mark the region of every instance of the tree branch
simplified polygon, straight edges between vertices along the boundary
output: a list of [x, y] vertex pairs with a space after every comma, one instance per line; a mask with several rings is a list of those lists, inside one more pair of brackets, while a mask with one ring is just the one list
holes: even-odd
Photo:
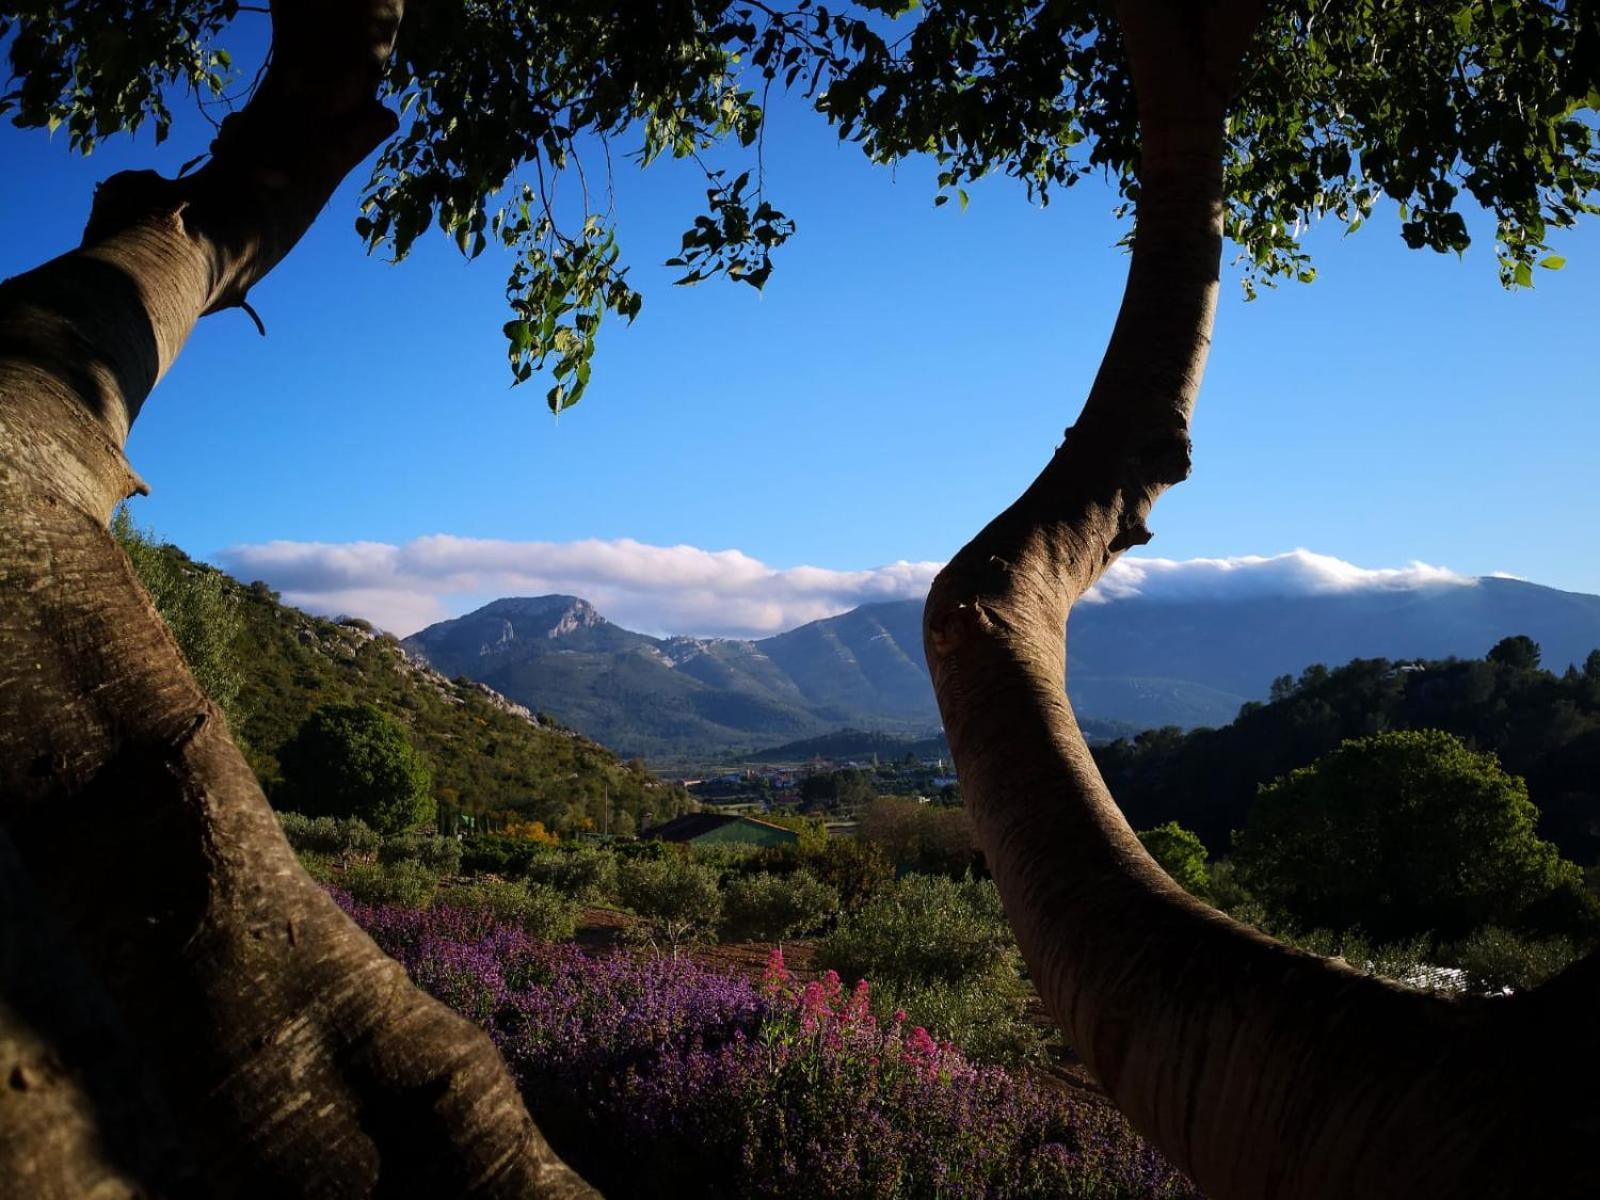
[[1081, 415], [1037, 481], [954, 558], [933, 584], [925, 614], [925, 645], [945, 725], [980, 841], [1044, 1003], [1120, 1108], [1215, 1200], [1246, 1197], [1580, 1194], [1598, 1171], [1585, 1152], [1595, 1106], [1573, 1107], [1544, 1064], [1565, 1053], [1592, 1064], [1600, 1045], [1589, 1017], [1600, 967], [1591, 962], [1538, 993], [1504, 1002], [1451, 1001], [1408, 991], [1278, 944], [1188, 897], [1144, 852], [1105, 787], [1069, 707], [1063, 684], [1068, 610], [1124, 548], [1149, 540], [1148, 514], [1157, 497], [1189, 472], [1189, 422], [1209, 347], [1221, 264], [1223, 119], [1234, 67], [1259, 16], [1259, 5], [1228, 0], [1182, 8], [1157, 0], [1126, 0], [1117, 7], [1138, 85], [1143, 143], [1138, 218], [1126, 291], [1108, 350]]

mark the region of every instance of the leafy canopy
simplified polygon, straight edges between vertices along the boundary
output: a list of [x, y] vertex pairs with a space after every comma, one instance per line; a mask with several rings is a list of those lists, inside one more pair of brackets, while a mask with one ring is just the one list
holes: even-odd
[[402, 724], [372, 705], [330, 705], [319, 709], [308, 718], [297, 735], [280, 753], [285, 807], [310, 816], [357, 817], [382, 834], [394, 834], [434, 820], [436, 811], [430, 770], [410, 742]]
[[1206, 846], [1196, 834], [1172, 820], [1152, 829], [1138, 832], [1137, 836], [1145, 849], [1171, 878], [1190, 893], [1203, 896], [1208, 893], [1211, 881]]
[[[671, 259], [687, 284], [720, 274], [761, 288], [794, 224], [765, 197], [759, 142], [772, 88], [793, 89], [877, 162], [926, 153], [939, 163], [937, 203], [967, 199], [966, 184], [995, 172], [1018, 178], [1039, 201], [1093, 173], [1105, 176], [1135, 211], [1139, 144], [1130, 78], [1118, 30], [1091, 1], [865, 0], [835, 6], [708, 0], [618, 6], [593, 0], [511, 0], [505, 3], [411, 6], [382, 93], [403, 114], [400, 132], [381, 150], [361, 205], [357, 233], [398, 260], [433, 226], [473, 258], [496, 242], [509, 252], [507, 350], [518, 383], [548, 367], [553, 412], [576, 402], [588, 385], [596, 331], [607, 313], [633, 320], [643, 300], [627, 280], [608, 197], [613, 145], [642, 165], [664, 155], [695, 160], [725, 141], [747, 149], [748, 168], [732, 179], [707, 165], [707, 203]], [[1245, 287], [1315, 275], [1301, 235], [1323, 218], [1357, 230], [1381, 202], [1395, 206], [1407, 245], [1460, 253], [1469, 243], [1469, 201], [1493, 217], [1499, 270], [1506, 285], [1532, 286], [1534, 267], [1559, 268], [1549, 235], [1596, 208], [1596, 111], [1600, 106], [1600, 11], [1592, 4], [1552, 0], [1273, 0], [1247, 62], [1226, 135], [1226, 231], [1237, 246]], [[20, 126], [66, 127], [76, 149], [152, 120], [160, 137], [171, 125], [170, 96], [184, 91], [213, 103], [252, 86], [225, 46], [255, 14], [232, 0], [176, 0], [160, 5], [25, 0], [0, 7], [0, 40], [8, 39], [12, 82], [0, 105]]]
[[1475, 752], [1454, 736], [1434, 729], [1385, 733], [1346, 742], [1331, 754], [1263, 787], [1234, 854], [1243, 883], [1271, 910], [1302, 928], [1359, 929], [1382, 940], [1428, 934], [1455, 937], [1488, 924], [1507, 924], [1556, 891], [1581, 889], [1580, 871], [1535, 833], [1536, 810], [1521, 779], [1504, 773], [1493, 755]]

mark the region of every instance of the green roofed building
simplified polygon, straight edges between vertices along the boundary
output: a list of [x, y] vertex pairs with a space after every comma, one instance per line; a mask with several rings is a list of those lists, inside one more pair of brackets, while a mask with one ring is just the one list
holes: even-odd
[[645, 831], [642, 836], [648, 839], [699, 845], [738, 844], [771, 847], [796, 844], [799, 838], [796, 831], [743, 815], [720, 813], [697, 812], [686, 814]]

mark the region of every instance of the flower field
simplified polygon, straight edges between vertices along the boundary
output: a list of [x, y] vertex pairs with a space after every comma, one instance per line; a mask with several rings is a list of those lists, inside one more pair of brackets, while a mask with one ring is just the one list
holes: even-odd
[[423, 987], [488, 1030], [517, 1076], [534, 1115], [557, 1149], [609, 1195], [735, 1197], [1134, 1198], [1198, 1197], [1191, 1184], [1142, 1143], [1113, 1109], [1069, 1096], [999, 1067], [975, 1065], [902, 1017], [879, 1021], [869, 1012], [867, 982], [846, 990], [833, 974], [801, 986], [776, 951], [760, 984], [712, 973], [686, 960], [628, 955], [593, 957], [572, 946], [542, 943], [483, 912], [362, 905], [337, 892], [340, 903]]

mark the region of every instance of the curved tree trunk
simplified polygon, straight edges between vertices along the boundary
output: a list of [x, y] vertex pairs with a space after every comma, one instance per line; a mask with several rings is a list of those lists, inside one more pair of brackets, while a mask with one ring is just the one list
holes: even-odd
[[396, 127], [373, 95], [401, 16], [398, 2], [274, 3], [273, 64], [251, 104], [224, 124], [207, 166], [175, 182], [145, 172], [115, 177], [100, 188], [82, 247], [0, 287], [0, 1164], [0, 1191], [32, 1198], [167, 1196], [593, 1196], [547, 1148], [488, 1037], [415, 988], [299, 868], [218, 710], [205, 699], [106, 527], [114, 504], [141, 487], [121, 453], [131, 421], [201, 315], [235, 304], [293, 246], [343, 177]]
[[1592, 958], [1538, 991], [1504, 1000], [1444, 999], [1406, 990], [1278, 944], [1188, 897], [1143, 851], [1101, 780], [1064, 694], [1067, 611], [1123, 550], [1150, 540], [1144, 521], [1157, 496], [1189, 472], [1189, 421], [1208, 349], [1218, 285], [1222, 231], [1222, 165], [1227, 94], [1261, 8], [1255, 0], [1122, 0], [1116, 10], [1135, 74], [1143, 148], [1135, 244], [1123, 303], [1103, 364], [1080, 416], [1037, 481], [959, 553], [934, 583], [925, 614], [925, 646], [964, 795], [1034, 981], [1051, 1013], [1124, 1113], [1213, 1198], [1587, 1196], [1600, 1192], [1600, 1109], [1588, 1084], [1600, 1060], [1594, 1005], [1600, 997], [1600, 961]]

